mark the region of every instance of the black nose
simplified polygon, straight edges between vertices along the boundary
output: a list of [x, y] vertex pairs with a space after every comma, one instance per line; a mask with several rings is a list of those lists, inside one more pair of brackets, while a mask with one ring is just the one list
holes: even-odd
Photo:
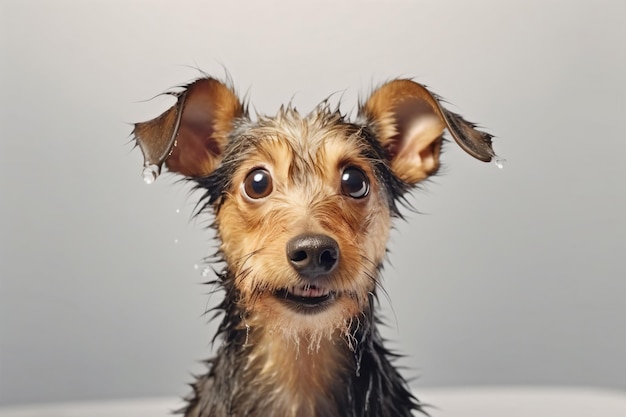
[[339, 254], [339, 248], [337, 242], [329, 236], [316, 234], [304, 234], [293, 238], [287, 243], [286, 250], [288, 259], [290, 263], [301, 275], [312, 278], [329, 273], [335, 268], [338, 262]]

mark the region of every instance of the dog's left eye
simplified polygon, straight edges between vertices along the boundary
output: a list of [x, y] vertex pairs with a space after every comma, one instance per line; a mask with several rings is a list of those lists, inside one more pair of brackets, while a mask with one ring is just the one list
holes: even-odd
[[341, 188], [343, 193], [357, 199], [363, 198], [369, 194], [369, 181], [364, 172], [357, 168], [353, 167], [348, 167], [343, 172], [341, 176]]
[[269, 195], [272, 191], [272, 178], [267, 170], [259, 168], [250, 172], [245, 179], [243, 185], [243, 190], [246, 196], [252, 199], [260, 199]]

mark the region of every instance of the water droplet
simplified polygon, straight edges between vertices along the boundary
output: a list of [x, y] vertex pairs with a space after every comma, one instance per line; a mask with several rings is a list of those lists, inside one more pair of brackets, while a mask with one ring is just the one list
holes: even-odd
[[145, 166], [142, 172], [143, 179], [146, 184], [151, 184], [156, 180], [160, 173], [160, 168], [157, 164], [153, 164]]
[[179, 214], [180, 213], [180, 209], [178, 207], [175, 211], [176, 214]]
[[495, 166], [500, 169], [503, 169], [504, 167], [505, 162], [506, 164], [506, 159], [502, 158], [496, 157], [494, 161]]
[[174, 240], [174, 244], [178, 244], [179, 243], [179, 239], [175, 238]]
[[206, 267], [202, 269], [201, 274], [202, 277], [206, 277], [209, 276], [210, 272], [211, 272], [211, 268], [207, 267]]
[[194, 264], [193, 267], [196, 271], [197, 270], [199, 269], [199, 265], [198, 264]]

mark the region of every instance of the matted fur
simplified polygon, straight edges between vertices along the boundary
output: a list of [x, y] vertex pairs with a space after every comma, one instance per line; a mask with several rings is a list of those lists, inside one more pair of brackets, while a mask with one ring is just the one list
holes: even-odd
[[[438, 170], [443, 129], [448, 127], [457, 141], [479, 152], [482, 160], [491, 159], [490, 135], [474, 130], [472, 125], [453, 114], [456, 130], [449, 127], [449, 114], [425, 88], [406, 79], [383, 84], [361, 108], [358, 123], [351, 123], [325, 102], [304, 117], [290, 106], [281, 109], [276, 116], [252, 121], [230, 87], [208, 77], [187, 86], [178, 96], [178, 104], [154, 120], [136, 125], [135, 134], [148, 165], [165, 163], [169, 169], [192, 178], [205, 193], [199, 204], [200, 213], [212, 212], [220, 244], [219, 253], [226, 266], [216, 281], [226, 294], [216, 310], [224, 315], [215, 340], [221, 341], [215, 358], [207, 361], [208, 373], [198, 377], [183, 413], [188, 417], [265, 416], [298, 417], [405, 417], [423, 409], [391, 362], [395, 356], [383, 347], [375, 316], [376, 296], [392, 218], [399, 215], [397, 204], [411, 187]], [[332, 271], [304, 277], [285, 254], [289, 241], [301, 235], [323, 235], [335, 241], [339, 252]], [[333, 295], [327, 306], [309, 313], [285, 303], [280, 297], [296, 288], [313, 288]], [[357, 169], [369, 181], [369, 193], [355, 197], [342, 190], [342, 176], [346, 169]], [[243, 186], [249, 173], [262, 168], [271, 180], [270, 192], [255, 198], [248, 196]], [[470, 132], [468, 136], [457, 136], [460, 131]]]

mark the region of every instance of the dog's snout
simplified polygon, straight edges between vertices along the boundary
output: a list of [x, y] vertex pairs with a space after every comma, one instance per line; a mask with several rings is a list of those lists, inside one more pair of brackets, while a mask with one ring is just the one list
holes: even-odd
[[291, 265], [303, 276], [312, 278], [329, 273], [337, 267], [339, 256], [339, 247], [336, 241], [329, 236], [318, 234], [304, 234], [292, 238], [286, 245], [287, 257]]

